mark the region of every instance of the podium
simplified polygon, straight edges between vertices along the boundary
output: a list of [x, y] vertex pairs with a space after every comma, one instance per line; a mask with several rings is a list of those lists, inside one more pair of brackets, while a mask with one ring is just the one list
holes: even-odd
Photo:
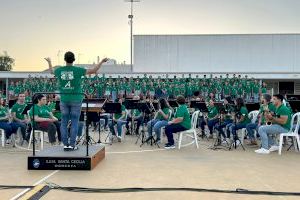
[[89, 156], [86, 156], [86, 151], [85, 146], [79, 146], [79, 149], [74, 151], [64, 151], [62, 146], [53, 146], [37, 152], [35, 156], [28, 156], [28, 170], [91, 170], [95, 168], [105, 157], [105, 145], [93, 145], [89, 147]]

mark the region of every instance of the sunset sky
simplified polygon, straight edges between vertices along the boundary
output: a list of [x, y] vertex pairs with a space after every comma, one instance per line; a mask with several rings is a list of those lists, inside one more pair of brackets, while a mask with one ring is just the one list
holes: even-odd
[[[0, 0], [0, 26], [0, 54], [5, 51], [16, 60], [13, 71], [40, 71], [46, 68], [46, 63], [42, 59], [47, 56], [51, 57], [54, 65], [63, 63], [63, 53], [68, 50], [74, 51], [80, 63], [92, 63], [96, 61], [97, 56], [114, 58], [119, 62], [130, 62], [130, 48], [128, 16], [130, 9], [130, 4], [120, 0]], [[249, 33], [300, 33], [300, 0], [142, 0], [134, 5], [135, 15], [134, 34], [226, 34]]]

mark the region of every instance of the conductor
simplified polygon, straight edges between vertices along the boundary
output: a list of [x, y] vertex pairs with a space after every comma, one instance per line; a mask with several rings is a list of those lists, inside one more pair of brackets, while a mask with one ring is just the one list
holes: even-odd
[[[62, 140], [64, 147], [64, 151], [71, 151], [79, 149], [76, 145], [76, 136], [78, 131], [78, 127], [80, 115], [81, 111], [82, 101], [84, 97], [82, 91], [82, 77], [89, 74], [95, 74], [99, 70], [103, 63], [107, 62], [109, 59], [105, 58], [91, 69], [87, 69], [80, 67], [74, 66], [75, 57], [74, 53], [69, 51], [65, 53], [64, 58], [66, 65], [57, 68], [53, 71], [51, 60], [50, 58], [44, 58], [47, 62], [49, 67], [50, 73], [54, 74], [56, 79], [58, 83], [58, 88], [61, 95], [60, 109], [61, 111], [61, 126], [60, 128], [62, 136]], [[68, 131], [67, 126], [70, 119], [71, 121], [71, 125], [70, 138], [68, 135]]]

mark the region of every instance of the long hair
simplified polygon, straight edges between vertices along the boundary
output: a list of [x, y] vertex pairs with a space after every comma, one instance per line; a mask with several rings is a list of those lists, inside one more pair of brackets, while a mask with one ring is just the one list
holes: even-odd
[[236, 99], [236, 102], [237, 110], [240, 110], [242, 106], [243, 108], [244, 104], [244, 100], [243, 99], [239, 97], [239, 98]]
[[166, 99], [162, 98], [161, 100], [160, 98], [159, 104], [160, 102], [160, 106], [162, 110], [165, 108], [169, 108], [168, 104], [167, 103]]

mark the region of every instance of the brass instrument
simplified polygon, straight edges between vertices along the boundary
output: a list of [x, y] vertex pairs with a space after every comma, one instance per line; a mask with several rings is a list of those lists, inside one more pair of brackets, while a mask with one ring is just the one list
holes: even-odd
[[268, 107], [268, 105], [263, 105], [263, 113], [266, 121], [266, 125], [269, 126], [273, 125], [272, 124], [272, 121], [269, 121], [267, 117], [265, 117], [269, 114], [272, 114], [273, 115], [270, 111]]

